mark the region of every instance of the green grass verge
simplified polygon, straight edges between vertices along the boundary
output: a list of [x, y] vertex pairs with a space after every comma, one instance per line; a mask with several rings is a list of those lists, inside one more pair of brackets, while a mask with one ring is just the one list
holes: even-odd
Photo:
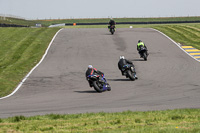
[[54, 35], [58, 30], [58, 28], [0, 28], [0, 37], [1, 35], [0, 44], [0, 93], [0, 97], [2, 97], [11, 93], [20, 82], [27, 73], [37, 64], [44, 53], [51, 40]]
[[176, 109], [178, 110], [155, 111], [141, 112], [137, 112], [127, 111], [119, 113], [106, 113], [102, 112], [98, 113], [93, 113], [75, 114], [67, 115], [51, 114], [43, 116], [35, 116], [31, 117], [17, 116], [10, 118], [4, 119], [0, 119], [0, 132], [30, 132], [28, 133], [35, 132], [61, 132], [65, 133], [70, 132], [99, 132], [108, 133], [106, 132], [113, 133], [130, 133], [134, 132], [159, 133], [157, 132], [164, 133], [175, 133], [192, 132], [196, 132], [194, 133], [200, 132], [200, 109]]
[[163, 25], [158, 26], [154, 26], [152, 27], [160, 31], [161, 31], [167, 35], [178, 43], [179, 43], [183, 45], [189, 45], [194, 47], [198, 49], [200, 49], [200, 24], [181, 24], [177, 25], [169, 25], [161, 26]]

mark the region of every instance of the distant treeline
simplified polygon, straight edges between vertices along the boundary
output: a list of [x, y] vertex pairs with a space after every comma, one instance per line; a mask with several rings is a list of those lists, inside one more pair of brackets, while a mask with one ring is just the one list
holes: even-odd
[[[200, 23], [200, 21], [162, 21], [158, 22], [160, 21], [156, 22], [155, 21], [153, 22], [118, 22], [115, 24], [171, 24], [186, 23]], [[109, 23], [107, 23], [76, 23], [76, 25], [105, 25]], [[64, 25], [68, 26], [66, 25], [70, 26], [68, 25], [73, 25], [73, 23], [67, 23]]]
[[0, 27], [28, 27], [30, 26], [18, 25], [14, 24], [10, 24], [0, 23]]

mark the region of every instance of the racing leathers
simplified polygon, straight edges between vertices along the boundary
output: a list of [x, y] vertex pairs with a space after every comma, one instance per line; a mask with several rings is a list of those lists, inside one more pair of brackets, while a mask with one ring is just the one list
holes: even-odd
[[118, 63], [118, 67], [121, 71], [122, 75], [126, 75], [125, 74], [123, 70], [123, 66], [129, 64], [133, 67], [133, 71], [134, 71], [136, 75], [135, 68], [132, 62], [126, 59], [120, 59]]
[[115, 29], [116, 22], [114, 20], [110, 20], [109, 23], [108, 29], [109, 28], [112, 26], [114, 26]]
[[86, 79], [88, 82], [90, 87], [92, 87], [92, 81], [88, 80], [88, 76], [91, 75], [97, 74], [98, 75], [103, 76], [104, 74], [104, 73], [100, 71], [95, 68], [88, 68], [85, 74], [86, 78]]
[[[138, 52], [140, 55], [141, 57], [141, 47], [145, 47], [148, 52], [146, 45], [142, 42], [140, 42], [137, 44], [137, 48]], [[148, 53], [147, 54], [148, 56]]]

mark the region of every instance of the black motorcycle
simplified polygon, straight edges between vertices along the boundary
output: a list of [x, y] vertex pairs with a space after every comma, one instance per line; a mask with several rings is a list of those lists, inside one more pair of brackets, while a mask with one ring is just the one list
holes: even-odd
[[109, 30], [111, 33], [113, 35], [115, 31], [115, 26], [113, 25], [111, 26], [109, 26]]
[[130, 80], [131, 80], [135, 81], [133, 80], [137, 79], [136, 73], [134, 67], [132, 65], [128, 64], [126, 65], [124, 65], [122, 69], [122, 71], [123, 71], [125, 76], [128, 78], [130, 78]]
[[147, 49], [143, 46], [140, 47], [140, 51], [139, 54], [140, 52], [140, 56], [142, 59], [143, 57], [146, 62], [147, 60], [147, 55], [148, 57]]
[[102, 76], [98, 75], [94, 74], [95, 75], [91, 75], [87, 76], [87, 80], [90, 80], [92, 83], [92, 87], [94, 87], [94, 89], [98, 92], [102, 92], [108, 90], [106, 91], [111, 91], [111, 87], [110, 86], [107, 82], [103, 74]]

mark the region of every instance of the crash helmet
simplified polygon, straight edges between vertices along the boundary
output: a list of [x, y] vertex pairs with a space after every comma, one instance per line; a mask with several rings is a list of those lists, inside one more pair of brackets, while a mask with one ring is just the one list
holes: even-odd
[[94, 67], [92, 65], [88, 65], [88, 69], [92, 69]]
[[138, 43], [142, 42], [142, 40], [139, 40]]
[[124, 56], [120, 56], [120, 59], [125, 59], [125, 57]]

